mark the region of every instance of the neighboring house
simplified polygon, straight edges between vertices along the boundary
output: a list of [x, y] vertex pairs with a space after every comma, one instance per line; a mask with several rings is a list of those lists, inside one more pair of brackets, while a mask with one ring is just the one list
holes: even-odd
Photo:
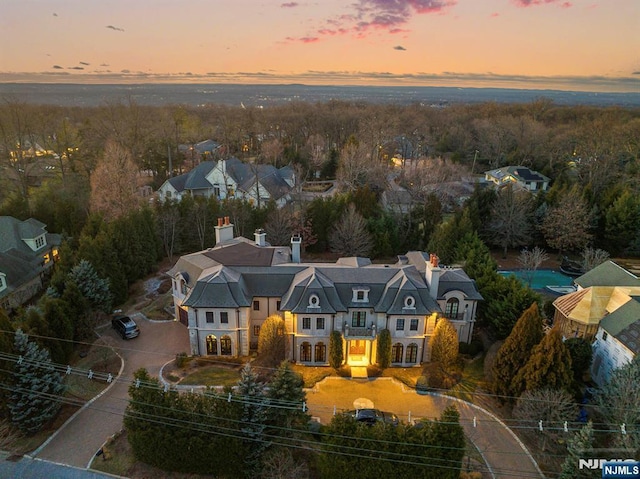
[[410, 252], [393, 265], [373, 264], [366, 258], [341, 258], [335, 263], [300, 263], [301, 237], [292, 237], [292, 247], [270, 247], [262, 230], [255, 231], [255, 241], [233, 237], [233, 227], [226, 218], [216, 226], [216, 247], [183, 256], [168, 273], [172, 278], [174, 303], [176, 318], [188, 327], [192, 355], [244, 356], [256, 350], [261, 325], [268, 316], [276, 314], [285, 319], [291, 360], [306, 365], [327, 365], [330, 334], [334, 329], [342, 333], [346, 364], [365, 366], [377, 362], [377, 338], [381, 329], [388, 329], [392, 337], [392, 365], [397, 366], [414, 366], [430, 359], [428, 343], [439, 317], [448, 316], [458, 331], [460, 341], [470, 342], [478, 301], [482, 300], [475, 284], [460, 268], [441, 268], [434, 254], [428, 257], [423, 252]]
[[612, 371], [632, 361], [634, 357], [640, 353], [640, 296], [634, 295], [614, 312], [602, 319], [593, 346], [593, 360], [591, 370], [591, 375], [594, 382], [600, 386], [604, 386], [609, 379]]
[[556, 299], [553, 304], [555, 308], [554, 319], [554, 325], [558, 326], [565, 338], [580, 337], [591, 341], [596, 334], [601, 320], [606, 316], [612, 313], [629, 300], [630, 296], [640, 294], [640, 279], [612, 261], [607, 261], [574, 280], [577, 291], [562, 296]]
[[193, 144], [180, 144], [178, 147], [179, 152], [183, 154], [188, 161], [194, 161], [211, 160], [221, 150], [221, 145], [213, 140], [209, 139]]
[[41, 290], [43, 286], [43, 281], [58, 257], [58, 249], [61, 241], [59, 235], [47, 233], [46, 225], [34, 219], [21, 221], [9, 216], [0, 216], [0, 307], [8, 311], [15, 309], [25, 303]]
[[575, 279], [574, 282], [579, 290], [593, 286], [621, 286], [640, 287], [640, 278], [625, 269], [612, 261], [608, 260]]
[[193, 196], [215, 197], [219, 199], [235, 198], [243, 199], [260, 206], [266, 205], [270, 200], [274, 200], [279, 207], [284, 206], [290, 199], [290, 194], [295, 184], [295, 176], [291, 167], [285, 167], [278, 169], [271, 165], [242, 163], [239, 159], [234, 157], [217, 162], [207, 161], [201, 163], [188, 173], [168, 179], [157, 191], [160, 198], [180, 201], [185, 194]]
[[485, 172], [485, 180], [491, 182], [500, 187], [510, 184], [515, 184], [529, 191], [535, 192], [548, 190], [550, 179], [542, 174], [523, 166], [509, 166]]
[[557, 325], [565, 338], [578, 337], [593, 341], [593, 360], [591, 368], [592, 378], [597, 384], [602, 385], [608, 380], [611, 371], [629, 362], [638, 352], [640, 344], [640, 279], [612, 261], [607, 261], [574, 280], [578, 291], [557, 298], [553, 303], [556, 310], [554, 316], [554, 325]]

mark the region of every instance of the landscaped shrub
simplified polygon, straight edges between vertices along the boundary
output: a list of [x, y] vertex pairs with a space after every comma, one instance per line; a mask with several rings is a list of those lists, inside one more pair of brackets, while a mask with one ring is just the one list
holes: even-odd
[[177, 367], [180, 368], [184, 368], [189, 362], [191, 360], [185, 352], [181, 352], [181, 353], [176, 354], [176, 357], [175, 362]]
[[459, 342], [459, 353], [463, 355], [467, 355], [473, 358], [481, 352], [483, 351], [483, 345], [480, 339], [473, 339], [470, 344], [463, 342]]

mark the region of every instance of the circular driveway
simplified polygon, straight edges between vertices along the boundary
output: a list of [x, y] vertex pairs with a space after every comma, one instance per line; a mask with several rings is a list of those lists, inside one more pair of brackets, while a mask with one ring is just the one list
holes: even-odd
[[380, 378], [369, 380], [359, 380], [329, 377], [317, 384], [312, 389], [306, 390], [306, 398], [310, 414], [319, 419], [324, 425], [330, 422], [334, 412], [353, 409], [364, 401], [378, 409], [395, 413], [402, 420], [407, 422], [424, 418], [436, 420], [448, 405], [455, 405], [460, 414], [460, 421], [466, 435], [474, 444], [485, 459], [488, 469], [485, 473], [494, 478], [540, 478], [544, 477], [526, 448], [506, 426], [490, 413], [469, 403], [445, 396], [437, 395], [423, 395], [390, 378]]
[[134, 372], [140, 368], [146, 368], [151, 376], [157, 376], [162, 365], [172, 359], [178, 352], [189, 352], [189, 340], [186, 327], [176, 321], [149, 321], [140, 314], [129, 315], [136, 321], [140, 329], [140, 336], [130, 340], [123, 340], [109, 327], [99, 329], [99, 333], [107, 340], [124, 360], [124, 367], [121, 375], [107, 391], [82, 409], [55, 433], [46, 444], [33, 454], [39, 458], [83, 468], [87, 467], [97, 451], [109, 437], [122, 429], [124, 412], [128, 403], [128, 391]]

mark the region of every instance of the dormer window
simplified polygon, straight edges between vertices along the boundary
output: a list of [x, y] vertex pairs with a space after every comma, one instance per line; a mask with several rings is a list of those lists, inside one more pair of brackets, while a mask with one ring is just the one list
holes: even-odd
[[404, 307], [410, 309], [415, 309], [415, 299], [413, 296], [409, 295], [404, 298]]
[[353, 296], [352, 301], [355, 302], [368, 302], [369, 300], [368, 298], [369, 288], [365, 288], [359, 287], [361, 288], [354, 288], [353, 291]]
[[320, 307], [319, 302], [319, 298], [316, 294], [312, 294], [309, 298], [309, 307], [315, 308], [319, 308]]
[[36, 239], [36, 249], [38, 249], [42, 248], [45, 244], [45, 239], [44, 235], [37, 238]]

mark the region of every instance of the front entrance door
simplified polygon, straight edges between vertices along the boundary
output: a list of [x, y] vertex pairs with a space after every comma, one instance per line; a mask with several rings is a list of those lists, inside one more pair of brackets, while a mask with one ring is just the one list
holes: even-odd
[[350, 340], [348, 348], [348, 364], [353, 366], [368, 365], [369, 363], [367, 352], [367, 340]]

